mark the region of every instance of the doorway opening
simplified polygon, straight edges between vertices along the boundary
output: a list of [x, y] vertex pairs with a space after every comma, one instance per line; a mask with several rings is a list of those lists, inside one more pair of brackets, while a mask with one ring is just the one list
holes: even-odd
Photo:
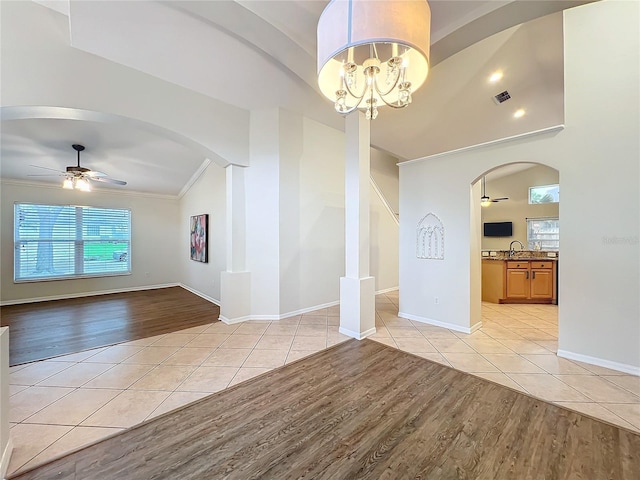
[[550, 167], [535, 163], [516, 163], [499, 167], [483, 174], [474, 185], [473, 192], [478, 192], [479, 218], [479, 249], [482, 277], [481, 331], [508, 349], [505, 354], [513, 353], [535, 362], [535, 355], [556, 354], [558, 346], [558, 273], [560, 262], [559, 171]]

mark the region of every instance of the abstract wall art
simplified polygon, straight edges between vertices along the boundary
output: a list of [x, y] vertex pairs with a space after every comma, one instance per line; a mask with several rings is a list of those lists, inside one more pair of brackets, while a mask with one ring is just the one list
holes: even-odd
[[190, 216], [190, 258], [195, 261], [206, 263], [208, 262], [208, 214], [200, 214], [202, 215]]

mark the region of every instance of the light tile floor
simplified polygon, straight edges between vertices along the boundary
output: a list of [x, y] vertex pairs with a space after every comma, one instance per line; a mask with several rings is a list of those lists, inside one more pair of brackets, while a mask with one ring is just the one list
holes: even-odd
[[[339, 310], [337, 306], [275, 322], [250, 322], [230, 326], [218, 322], [177, 332], [10, 368], [10, 419], [14, 450], [9, 472], [21, 470], [110, 435], [148, 419], [348, 339], [338, 332]], [[469, 335], [404, 319], [398, 317], [398, 291], [376, 297], [377, 332], [371, 339], [481, 377], [624, 427], [640, 433], [640, 377], [557, 357], [557, 307], [549, 305], [505, 305], [483, 304], [481, 330]]]

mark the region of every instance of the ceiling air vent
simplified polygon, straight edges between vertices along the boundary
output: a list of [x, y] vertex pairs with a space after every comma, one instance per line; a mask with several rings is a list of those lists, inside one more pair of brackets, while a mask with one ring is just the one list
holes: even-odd
[[510, 99], [511, 97], [508, 91], [504, 91], [494, 96], [493, 99], [496, 104], [500, 104]]

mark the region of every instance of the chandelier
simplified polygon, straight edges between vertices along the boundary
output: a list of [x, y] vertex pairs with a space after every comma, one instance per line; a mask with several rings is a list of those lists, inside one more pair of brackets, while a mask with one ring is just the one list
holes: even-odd
[[324, 10], [319, 20], [317, 33], [318, 53], [318, 80], [321, 93], [334, 102], [335, 111], [345, 115], [359, 108], [365, 109], [367, 119], [376, 119], [379, 107], [385, 105], [394, 108], [404, 108], [412, 102], [412, 95], [424, 82], [428, 73], [428, 58], [430, 42], [430, 9], [426, 0], [332, 0]]

